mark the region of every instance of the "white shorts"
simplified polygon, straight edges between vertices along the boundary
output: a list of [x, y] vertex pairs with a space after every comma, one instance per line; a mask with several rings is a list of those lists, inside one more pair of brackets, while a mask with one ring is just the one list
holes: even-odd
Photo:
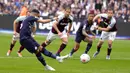
[[110, 40], [114, 41], [116, 37], [117, 32], [116, 31], [114, 32], [108, 32], [102, 31], [100, 38], [100, 40], [104, 41], [105, 40]]
[[[50, 33], [49, 31], [47, 38], [45, 39], [51, 41], [55, 40], [58, 35], [56, 34], [54, 34], [50, 29]], [[68, 37], [66, 31], [63, 31], [62, 33], [63, 35], [59, 38], [64, 38]]]
[[13, 35], [12, 40], [15, 41], [19, 40], [20, 36], [19, 37], [19, 33], [15, 34], [17, 35]]

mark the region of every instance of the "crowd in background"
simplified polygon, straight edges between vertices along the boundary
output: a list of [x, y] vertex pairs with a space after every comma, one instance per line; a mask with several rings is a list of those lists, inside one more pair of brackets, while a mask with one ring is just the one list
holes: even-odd
[[71, 6], [72, 12], [72, 16], [73, 14], [74, 18], [86, 18], [87, 13], [91, 10], [94, 10], [96, 14], [103, 13], [105, 13], [108, 7], [112, 7], [115, 13], [115, 17], [118, 18], [120, 18], [124, 20], [124, 22], [125, 22], [129, 21], [130, 23], [130, 0], [0, 0], [0, 15], [18, 15], [16, 16], [22, 15], [26, 15], [26, 12], [29, 10], [34, 9], [34, 8], [39, 10], [42, 16], [46, 16], [45, 17], [53, 15], [51, 16], [54, 16], [55, 15], [62, 10], [62, 6], [65, 4]]

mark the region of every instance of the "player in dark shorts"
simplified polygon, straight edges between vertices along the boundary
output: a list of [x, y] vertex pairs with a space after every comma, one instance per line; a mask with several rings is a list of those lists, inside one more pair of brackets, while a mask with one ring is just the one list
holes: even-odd
[[[69, 35], [73, 20], [73, 17], [70, 15], [71, 11], [70, 7], [65, 7], [63, 13], [64, 14], [59, 15], [58, 18], [53, 24], [52, 28], [48, 34], [46, 41], [42, 43], [42, 46], [46, 47], [48, 45], [55, 39], [56, 39], [57, 34], [60, 38], [62, 42], [62, 44], [61, 44], [59, 49], [56, 54], [56, 56], [60, 56], [60, 52], [63, 51], [66, 46], [68, 42], [68, 39]], [[65, 28], [68, 24], [69, 26], [67, 33], [65, 29]]]
[[[93, 40], [95, 37], [95, 35], [90, 29], [93, 24], [93, 19], [95, 15], [94, 16], [94, 11], [90, 11], [88, 15], [87, 21], [86, 19], [80, 26], [76, 33], [75, 43], [74, 47], [69, 54], [66, 55], [66, 58], [71, 57], [75, 51], [76, 52], [80, 47], [80, 45], [81, 41], [88, 42], [87, 47], [86, 45], [86, 49], [84, 53], [87, 54], [90, 49], [92, 46]], [[90, 34], [94, 35], [92, 36], [88, 35]]]
[[95, 20], [100, 19], [102, 23], [103, 21], [103, 23], [101, 26], [99, 23], [99, 26], [95, 28], [98, 30], [102, 31], [99, 42], [98, 42], [97, 46], [97, 50], [94, 54], [93, 57], [95, 57], [99, 54], [100, 50], [100, 49], [102, 46], [104, 42], [104, 40], [108, 40], [108, 46], [106, 59], [109, 60], [110, 60], [110, 56], [112, 48], [112, 44], [116, 37], [117, 30], [116, 25], [116, 20], [113, 15], [114, 11], [110, 8], [108, 8], [107, 13], [101, 14], [99, 14], [95, 16], [93, 21], [97, 21]]
[[55, 69], [48, 65], [46, 63], [44, 59], [41, 54], [41, 53], [47, 56], [57, 60], [60, 62], [64, 61], [63, 60], [63, 58], [61, 57], [57, 57], [50, 52], [48, 51], [43, 47], [38, 44], [31, 35], [32, 31], [31, 30], [32, 27], [34, 27], [34, 22], [39, 22], [43, 23], [52, 21], [53, 20], [55, 19], [48, 19], [44, 20], [38, 19], [39, 14], [40, 14], [38, 10], [34, 9], [33, 9], [30, 14], [30, 16], [29, 16], [23, 21], [21, 25], [20, 36], [20, 44], [26, 48], [30, 53], [34, 53], [39, 61], [44, 65], [47, 70], [55, 71]]

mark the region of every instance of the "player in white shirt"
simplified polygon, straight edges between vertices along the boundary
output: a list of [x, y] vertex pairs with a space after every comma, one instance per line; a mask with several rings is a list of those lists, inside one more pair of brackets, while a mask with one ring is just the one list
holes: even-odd
[[100, 49], [102, 46], [104, 42], [104, 40], [108, 40], [108, 46], [106, 59], [110, 59], [110, 56], [112, 48], [112, 44], [116, 37], [117, 30], [116, 25], [116, 20], [113, 15], [114, 11], [113, 10], [109, 8], [110, 9], [108, 9], [106, 14], [99, 14], [94, 17], [93, 21], [96, 21], [98, 19], [102, 20], [100, 21], [104, 23], [103, 24], [101, 27], [100, 24], [96, 27], [94, 28], [101, 31], [102, 31], [99, 42], [98, 42], [97, 46], [97, 50], [94, 54], [93, 57], [95, 57], [99, 54], [100, 50]]

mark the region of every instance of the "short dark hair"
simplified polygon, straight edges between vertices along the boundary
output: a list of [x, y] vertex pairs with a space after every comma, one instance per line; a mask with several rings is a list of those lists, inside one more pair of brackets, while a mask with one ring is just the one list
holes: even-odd
[[108, 8], [107, 11], [113, 11], [114, 14], [114, 10], [112, 8]]
[[70, 5], [65, 4], [61, 7], [64, 7], [62, 8], [66, 10], [69, 9], [71, 10], [71, 9]]
[[40, 12], [38, 11], [40, 10], [34, 9], [30, 12], [33, 12], [39, 14]]

